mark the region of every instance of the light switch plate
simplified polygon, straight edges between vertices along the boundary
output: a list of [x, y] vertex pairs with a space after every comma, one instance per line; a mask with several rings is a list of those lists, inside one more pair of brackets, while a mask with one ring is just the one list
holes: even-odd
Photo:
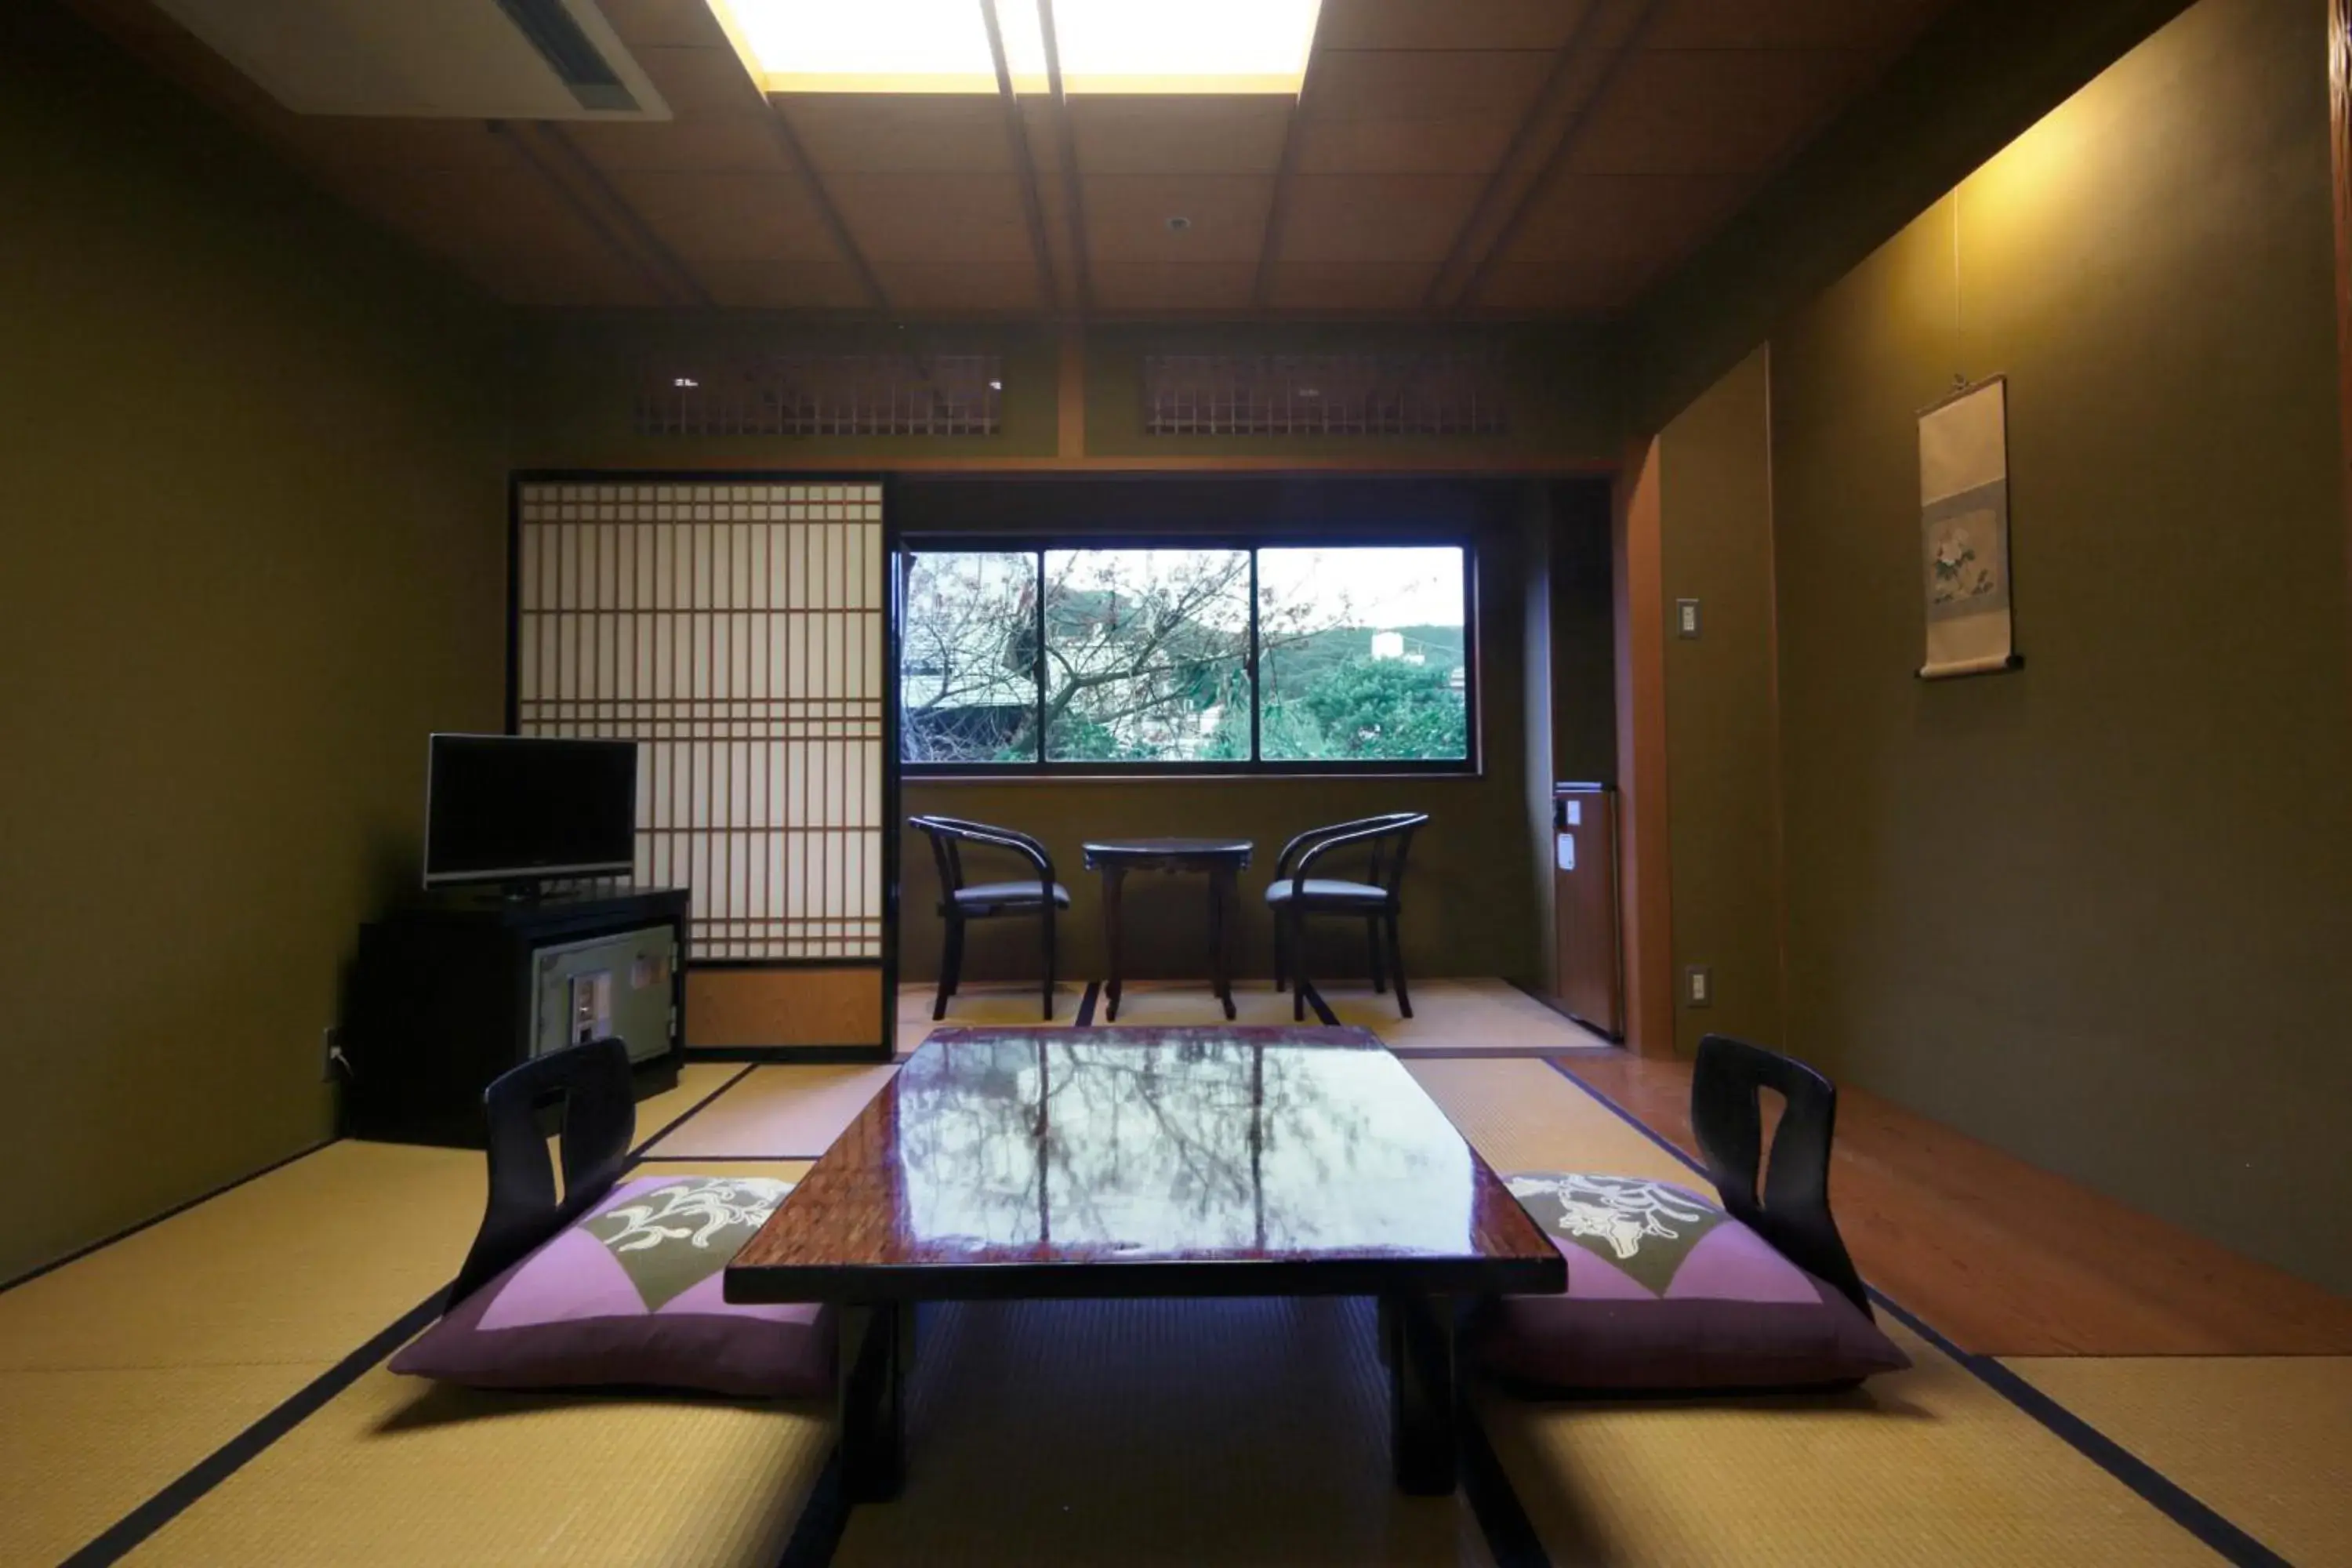
[[1677, 637], [1695, 640], [1700, 637], [1700, 602], [1693, 597], [1675, 601]]

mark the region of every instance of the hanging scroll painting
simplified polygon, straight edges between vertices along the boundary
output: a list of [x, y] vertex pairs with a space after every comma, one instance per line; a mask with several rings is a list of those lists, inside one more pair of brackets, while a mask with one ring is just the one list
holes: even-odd
[[1971, 675], [2017, 667], [2011, 612], [2005, 378], [1996, 377], [1965, 388], [1921, 414], [1918, 424], [1926, 638], [1925, 661], [1916, 672], [1924, 679]]

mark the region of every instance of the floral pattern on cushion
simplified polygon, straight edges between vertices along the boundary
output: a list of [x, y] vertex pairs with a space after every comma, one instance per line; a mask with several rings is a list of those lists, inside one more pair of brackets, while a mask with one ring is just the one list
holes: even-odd
[[635, 1286], [647, 1309], [656, 1310], [686, 1290], [719, 1272], [769, 1218], [793, 1184], [777, 1179], [686, 1177], [653, 1188], [632, 1201], [605, 1208], [583, 1221], [583, 1228], [604, 1244]]

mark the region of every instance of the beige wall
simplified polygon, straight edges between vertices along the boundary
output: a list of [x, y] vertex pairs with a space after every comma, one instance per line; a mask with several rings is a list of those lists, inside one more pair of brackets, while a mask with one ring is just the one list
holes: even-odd
[[0, 581], [8, 589], [0, 625], [0, 944], [16, 961], [0, 1052], [16, 1110], [0, 1171], [13, 1201], [0, 1232], [2, 1278], [325, 1137], [331, 1123], [320, 1044], [357, 926], [389, 884], [414, 874], [425, 731], [499, 723], [505, 540], [498, 324], [491, 316], [90, 34], [39, 5], [0, 15]]
[[[1659, 441], [1662, 595], [1668, 610], [1663, 645], [1669, 807], [1675, 1046], [1687, 1056], [1706, 1033], [1722, 1033], [1778, 1047], [1785, 1039], [1781, 991], [1779, 843], [1769, 353], [1760, 348], [1665, 427]], [[1684, 971], [1694, 964], [1710, 970], [1714, 998], [1707, 1007], [1691, 1005]], [[1700, 636], [1681, 637], [1672, 610], [1684, 598], [1700, 601]]]
[[[1831, 1070], [2150, 1211], [2337, 1289], [2352, 1290], [2352, 1053], [2344, 1048], [2352, 1008], [2352, 744], [2333, 309], [2324, 0], [2201, 0], [2011, 146], [1772, 335], [1771, 439], [1787, 829], [1789, 1044]], [[1965, 374], [2009, 380], [2019, 673], [1922, 684], [1915, 414]]]

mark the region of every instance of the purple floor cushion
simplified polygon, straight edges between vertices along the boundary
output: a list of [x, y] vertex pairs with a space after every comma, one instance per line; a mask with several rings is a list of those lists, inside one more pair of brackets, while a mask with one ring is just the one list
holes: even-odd
[[1570, 1279], [1565, 1295], [1506, 1297], [1484, 1306], [1474, 1321], [1470, 1346], [1482, 1364], [1507, 1379], [1555, 1390], [1681, 1391], [1801, 1387], [1852, 1384], [1871, 1374], [1907, 1367], [1909, 1358], [1845, 1297], [1790, 1262], [1716, 1204], [1685, 1188], [1638, 1177], [1529, 1172], [1509, 1175], [1507, 1184], [1566, 1258]]
[[391, 1361], [392, 1371], [481, 1387], [665, 1386], [750, 1396], [817, 1396], [834, 1392], [834, 1329], [830, 1314], [819, 1305], [732, 1306], [722, 1299], [722, 1270], [791, 1190], [789, 1181], [663, 1174], [624, 1182], [579, 1220], [468, 1297]]

